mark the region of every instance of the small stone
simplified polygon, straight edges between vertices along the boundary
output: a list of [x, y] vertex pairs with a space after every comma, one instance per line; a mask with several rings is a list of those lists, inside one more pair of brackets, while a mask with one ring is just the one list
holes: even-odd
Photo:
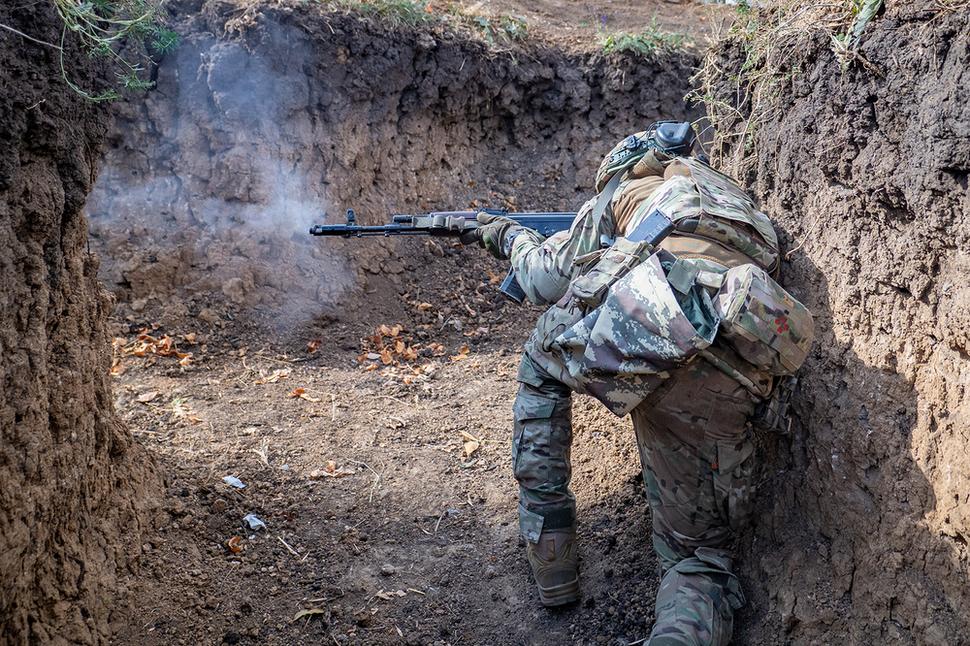
[[393, 576], [396, 572], [396, 568], [389, 564], [383, 564], [380, 569], [381, 575], [386, 576]]
[[212, 513], [221, 513], [225, 512], [227, 508], [227, 504], [225, 500], [221, 499], [217, 499], [212, 503], [211, 507]]

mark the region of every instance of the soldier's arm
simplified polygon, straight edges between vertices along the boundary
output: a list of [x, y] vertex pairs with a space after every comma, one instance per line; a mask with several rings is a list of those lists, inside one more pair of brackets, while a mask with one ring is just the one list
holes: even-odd
[[582, 207], [568, 232], [561, 232], [546, 238], [532, 230], [525, 230], [516, 237], [512, 245], [510, 259], [520, 285], [530, 301], [537, 304], [550, 304], [559, 300], [565, 293], [573, 276], [575, 258], [600, 248], [600, 235], [612, 235], [612, 220], [604, 217], [601, 222], [594, 222], [591, 213], [595, 198]]

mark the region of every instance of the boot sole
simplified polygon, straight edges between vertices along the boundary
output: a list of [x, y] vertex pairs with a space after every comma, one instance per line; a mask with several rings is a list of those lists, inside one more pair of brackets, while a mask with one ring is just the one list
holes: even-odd
[[541, 604], [546, 607], [555, 607], [565, 605], [579, 601], [581, 594], [580, 590], [579, 579], [574, 580], [560, 585], [547, 588], [538, 587], [539, 595]]

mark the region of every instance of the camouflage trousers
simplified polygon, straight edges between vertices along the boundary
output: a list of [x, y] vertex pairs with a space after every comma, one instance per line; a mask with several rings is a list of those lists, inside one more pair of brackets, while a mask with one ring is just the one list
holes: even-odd
[[[740, 384], [700, 359], [674, 373], [632, 413], [653, 525], [652, 541], [660, 563], [661, 581], [656, 603], [655, 624], [647, 645], [721, 645], [730, 643], [735, 610], [743, 605], [744, 597], [732, 567], [731, 550], [736, 531], [749, 521], [754, 449], [746, 423], [754, 409], [755, 401]], [[514, 405], [513, 470], [520, 487], [520, 531], [526, 540], [536, 542], [542, 531], [575, 524], [575, 499], [570, 490], [571, 392], [525, 356], [519, 370], [520, 389]]]

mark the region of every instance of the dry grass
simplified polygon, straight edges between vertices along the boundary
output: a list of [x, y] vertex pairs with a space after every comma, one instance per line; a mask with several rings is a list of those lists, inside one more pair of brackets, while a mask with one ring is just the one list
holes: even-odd
[[[872, 14], [872, 0], [835, 0], [828, 2], [806, 2], [802, 0], [779, 0], [762, 9], [740, 6], [735, 20], [729, 29], [715, 36], [722, 46], [709, 49], [694, 79], [697, 89], [689, 98], [706, 105], [710, 129], [714, 132], [710, 156], [725, 170], [740, 177], [756, 160], [756, 135], [762, 125], [777, 114], [781, 89], [802, 71], [792, 61], [800, 60], [795, 52], [821, 34], [832, 43], [832, 48], [843, 70], [857, 62], [874, 73], [879, 73], [857, 50], [858, 37], [866, 25], [858, 20], [863, 13]], [[735, 46], [741, 49], [743, 57], [740, 67], [729, 69], [723, 67], [719, 52]]]

